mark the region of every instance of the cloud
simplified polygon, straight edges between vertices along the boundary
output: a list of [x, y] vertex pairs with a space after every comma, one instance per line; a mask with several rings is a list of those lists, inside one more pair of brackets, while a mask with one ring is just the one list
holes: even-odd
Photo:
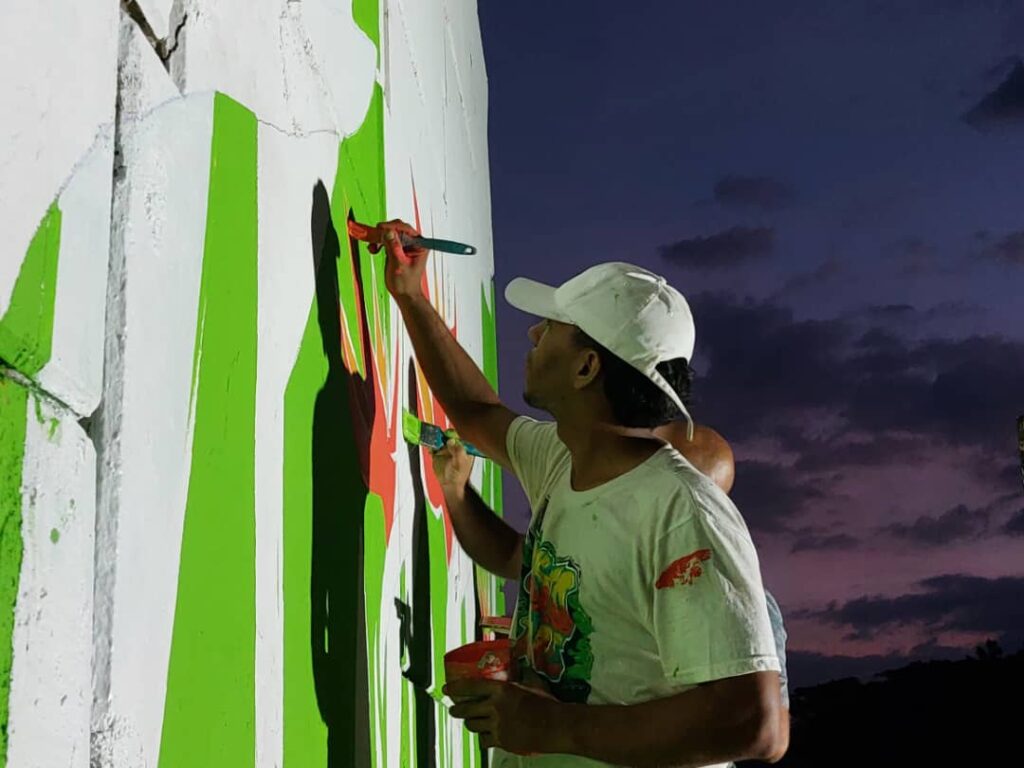
[[809, 472], [821, 472], [843, 467], [874, 467], [891, 465], [895, 460], [905, 464], [925, 462], [929, 455], [930, 442], [919, 436], [890, 435], [885, 433], [873, 435], [870, 439], [861, 441], [843, 441], [808, 440], [802, 449], [800, 458], [794, 463], [794, 469]]
[[840, 679], [855, 678], [866, 680], [886, 670], [901, 668], [915, 661], [950, 660], [961, 659], [969, 655], [966, 650], [929, 643], [915, 647], [907, 654], [898, 653], [863, 656], [830, 655], [814, 652], [796, 650], [787, 652], [787, 671], [792, 691]]
[[902, 331], [918, 329], [934, 321], [945, 321], [980, 316], [986, 313], [985, 308], [960, 300], [947, 300], [920, 310], [912, 304], [867, 304], [844, 312], [842, 318], [856, 324], [865, 324], [871, 327], [869, 332], [887, 333], [899, 343], [899, 337], [892, 333], [893, 329]]
[[1024, 266], [1024, 230], [1020, 230], [1008, 234], [995, 243], [985, 248], [981, 253], [983, 257], [1015, 265]]
[[721, 206], [734, 209], [751, 208], [758, 208], [764, 211], [775, 211], [783, 209], [793, 204], [796, 198], [794, 190], [788, 185], [778, 180], [768, 177], [728, 175], [716, 182], [714, 189], [714, 199]]
[[911, 524], [895, 523], [880, 530], [900, 539], [927, 546], [945, 546], [958, 541], [979, 539], [988, 532], [991, 515], [987, 509], [970, 509], [965, 505], [961, 504], [936, 517], [921, 516]]
[[998, 87], [982, 99], [970, 110], [961, 117], [966, 123], [979, 130], [984, 131], [1024, 123], [1024, 63], [1018, 59], [1016, 64]]
[[728, 269], [767, 256], [773, 251], [775, 243], [775, 231], [771, 228], [753, 228], [738, 226], [713, 235], [680, 240], [658, 248], [661, 256], [680, 266], [703, 271], [710, 271]]
[[[731, 294], [703, 292], [689, 296], [697, 327], [693, 413], [697, 421], [710, 425], [736, 445], [764, 439], [779, 445], [792, 465], [764, 465], [761, 476], [747, 480], [751, 489], [740, 509], [755, 518], [762, 507], [763, 529], [776, 530], [808, 503], [824, 503], [827, 499], [787, 491], [774, 503], [768, 485], [772, 473], [785, 475], [789, 483], [802, 486], [808, 473], [824, 473], [859, 467], [924, 463], [954, 447], [968, 449], [963, 470], [984, 479], [999, 471], [996, 488], [1009, 490], [1003, 475], [1006, 457], [1016, 457], [1015, 421], [1024, 387], [1024, 343], [993, 335], [949, 338], [926, 336], [922, 330], [915, 340], [894, 332], [880, 317], [927, 316], [932, 310], [921, 311], [898, 305], [880, 305], [872, 320], [863, 315], [820, 320], [797, 319], [790, 309], [776, 302], [740, 299]], [[737, 473], [737, 491], [745, 495], [743, 473]], [[956, 310], [936, 307], [936, 312]]]
[[[864, 376], [855, 374], [857, 381], [842, 412], [852, 426], [864, 430], [900, 430], [934, 435], [954, 444], [979, 446], [998, 454], [1008, 450], [1014, 442], [1013, 419], [1019, 406], [1019, 394], [1024, 388], [1024, 344], [995, 336], [976, 336], [965, 339], [929, 339], [916, 344], [905, 343], [891, 337], [866, 340], [862, 354], [847, 361], [849, 365], [865, 364]], [[895, 356], [904, 358], [904, 370], [894, 368]], [[888, 369], [879, 364], [887, 355], [889, 359]]]
[[808, 272], [799, 273], [787, 280], [779, 290], [771, 296], [771, 301], [811, 288], [815, 288], [832, 281], [846, 273], [846, 269], [840, 260], [835, 258], [830, 258], [819, 265], [814, 269]]
[[736, 461], [736, 479], [731, 496], [751, 529], [775, 533], [787, 530], [787, 521], [803, 513], [815, 502], [821, 502], [828, 498], [827, 487], [830, 481], [815, 479], [806, 480], [794, 479], [794, 474], [785, 466], [768, 462], [752, 461]]
[[694, 391], [700, 417], [731, 439], [743, 439], [772, 433], [774, 423], [790, 412], [818, 406], [837, 407], [843, 404], [852, 387], [844, 369], [842, 350], [849, 344], [847, 323], [835, 320], [795, 320], [791, 310], [778, 304], [751, 300], [739, 301], [730, 295], [702, 293], [692, 297], [690, 303], [694, 314], [698, 337], [694, 365], [700, 373]]
[[1024, 537], [1024, 509], [1021, 509], [1005, 524], [1002, 530], [1008, 535], [1016, 537]]
[[889, 251], [898, 267], [897, 273], [901, 276], [918, 276], [933, 272], [943, 272], [938, 267], [938, 249], [932, 244], [920, 238], [905, 238], [894, 243], [890, 246]]
[[891, 596], [873, 596], [858, 598], [841, 605], [834, 601], [823, 610], [803, 610], [793, 612], [792, 617], [818, 620], [826, 624], [851, 628], [851, 639], [868, 639], [889, 628], [917, 626], [934, 635], [941, 632], [957, 632], [986, 634], [997, 639], [1006, 648], [1016, 648], [1024, 638], [1024, 577], [1018, 576], [987, 578], [962, 574], [935, 576], [917, 583], [922, 592]]
[[791, 553], [797, 553], [803, 551], [827, 550], [834, 551], [847, 551], [857, 548], [861, 542], [856, 538], [847, 534], [827, 534], [813, 528], [804, 528], [797, 532], [797, 537], [792, 544]]

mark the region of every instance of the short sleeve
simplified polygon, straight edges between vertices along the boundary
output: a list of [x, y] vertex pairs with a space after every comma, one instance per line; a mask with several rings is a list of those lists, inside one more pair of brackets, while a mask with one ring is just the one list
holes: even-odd
[[712, 512], [698, 508], [691, 515], [655, 540], [648, 589], [654, 633], [664, 674], [669, 681], [690, 685], [757, 672], [781, 670], [771, 626], [756, 551], [746, 528], [713, 519]]
[[772, 594], [765, 589], [766, 600], [776, 648], [776, 653], [780, 663], [780, 679], [783, 705], [788, 709], [790, 706], [788, 684], [788, 678], [786, 666], [786, 643], [788, 635], [784, 627], [783, 619], [780, 607]]
[[506, 449], [514, 472], [526, 493], [532, 509], [536, 510], [543, 496], [549, 480], [560, 459], [568, 455], [568, 450], [558, 437], [556, 422], [542, 422], [520, 414], [510, 425], [506, 437]]

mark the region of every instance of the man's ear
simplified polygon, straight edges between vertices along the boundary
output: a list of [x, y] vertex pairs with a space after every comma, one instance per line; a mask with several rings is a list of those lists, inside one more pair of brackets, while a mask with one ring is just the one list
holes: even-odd
[[595, 380], [600, 375], [600, 359], [595, 351], [588, 349], [578, 358], [578, 362], [576, 366], [574, 387], [578, 389], [583, 389]]

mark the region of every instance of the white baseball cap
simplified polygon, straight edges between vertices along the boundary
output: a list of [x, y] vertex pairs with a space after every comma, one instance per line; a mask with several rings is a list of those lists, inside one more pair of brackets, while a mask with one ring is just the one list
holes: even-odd
[[609, 351], [646, 376], [676, 404], [688, 422], [688, 439], [693, 440], [693, 420], [678, 394], [656, 368], [659, 363], [681, 357], [691, 363], [695, 344], [695, 326], [690, 308], [684, 297], [662, 277], [641, 267], [622, 262], [608, 262], [593, 266], [556, 288], [527, 278], [515, 278], [505, 288], [505, 298], [509, 304], [529, 314], [575, 325]]

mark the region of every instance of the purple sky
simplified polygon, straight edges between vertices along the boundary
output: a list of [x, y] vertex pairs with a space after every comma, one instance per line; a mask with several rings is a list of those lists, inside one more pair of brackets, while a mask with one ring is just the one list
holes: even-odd
[[[1024, 70], [1024, 3], [995, 0], [938, 0], [645, 3], [546, 4], [544, 11], [484, 0], [479, 4], [490, 87], [489, 126], [501, 396], [512, 409], [547, 419], [521, 401], [529, 318], [504, 303], [504, 287], [519, 274], [557, 284], [597, 262], [621, 259], [662, 273], [692, 302], [697, 328], [694, 416], [723, 433], [737, 452], [735, 499], [758, 545], [766, 585], [780, 601], [789, 633], [790, 669], [796, 687], [843, 674], [868, 674], [913, 658], [960, 656], [986, 637], [1000, 638], [1008, 651], [1024, 645], [1024, 498], [1013, 423], [1024, 410]], [[522, 529], [529, 516], [516, 479], [505, 475], [506, 515]]]

